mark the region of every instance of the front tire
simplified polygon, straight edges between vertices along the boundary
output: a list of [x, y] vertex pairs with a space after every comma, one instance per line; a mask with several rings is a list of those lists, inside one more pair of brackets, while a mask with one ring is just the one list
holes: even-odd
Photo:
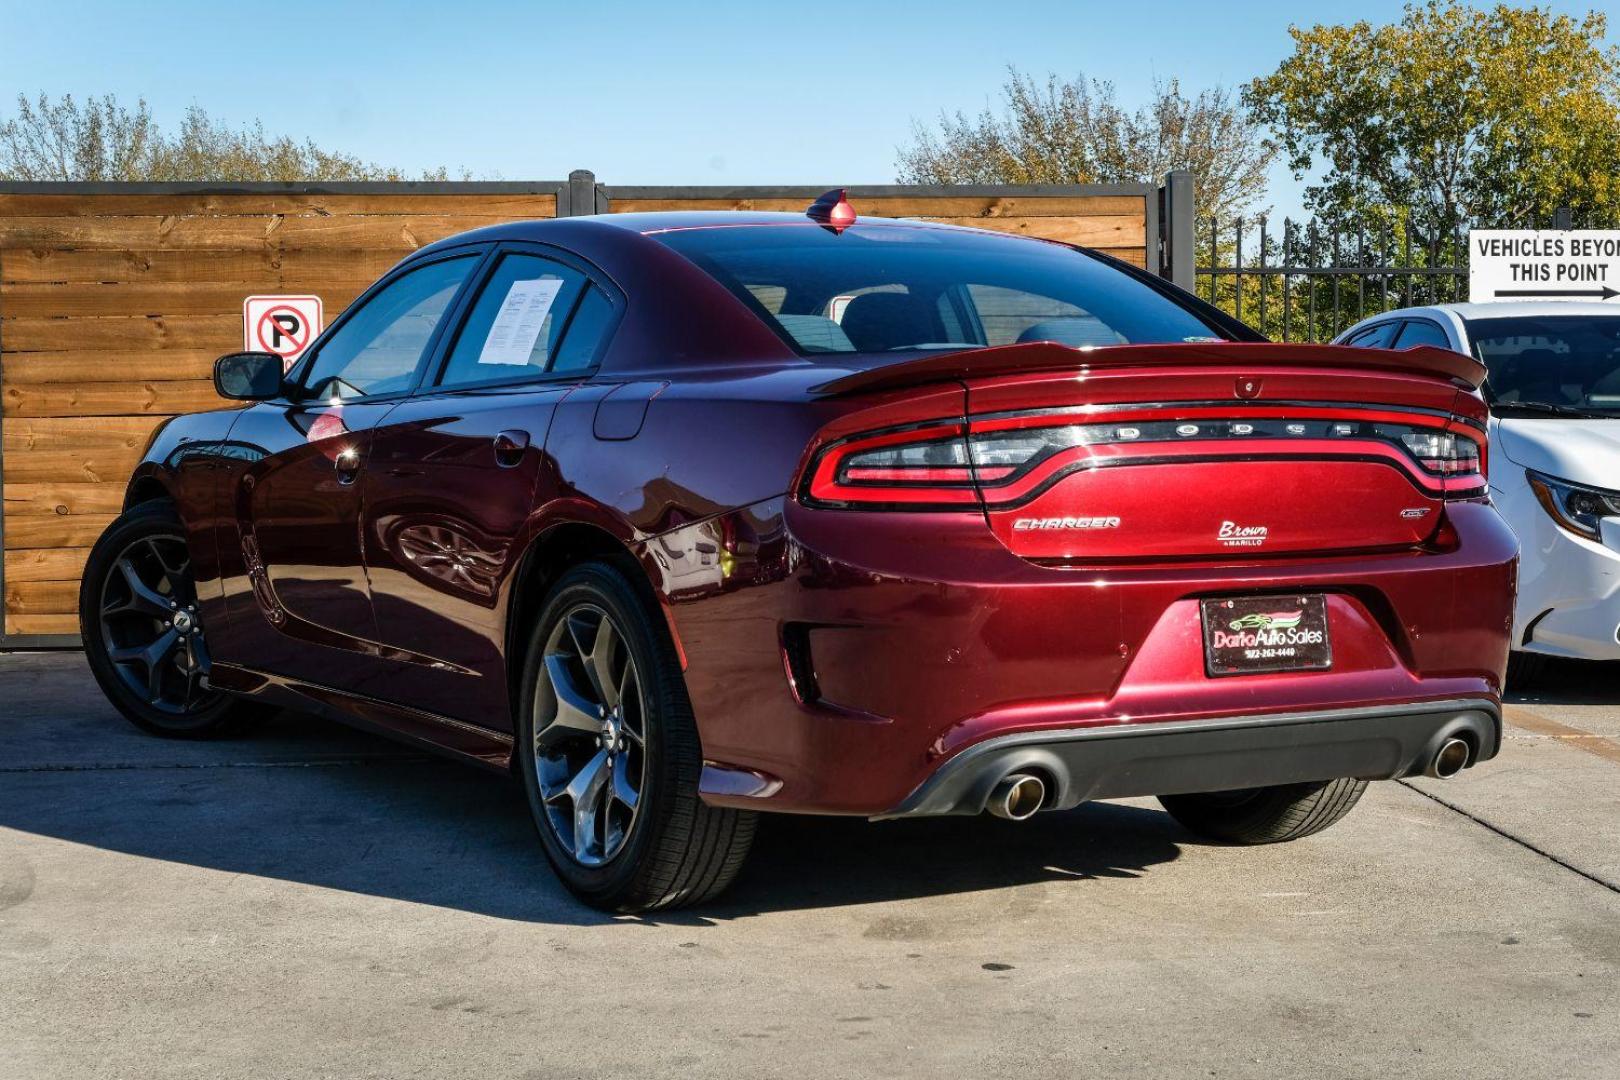
[[1160, 803], [1180, 824], [1198, 835], [1229, 843], [1252, 845], [1291, 841], [1322, 831], [1345, 816], [1361, 798], [1368, 781], [1346, 778], [1328, 781], [1303, 783], [1234, 791], [1159, 796]]
[[91, 672], [109, 701], [131, 722], [149, 733], [173, 738], [209, 738], [241, 733], [269, 712], [264, 706], [209, 688], [206, 678], [209, 661], [205, 631], [198, 610], [189, 550], [178, 512], [171, 501], [163, 498], [136, 505], [115, 520], [93, 546], [80, 584], [79, 609], [81, 636]]
[[680, 669], [666, 631], [623, 573], [607, 562], [592, 562], [570, 569], [554, 586], [531, 633], [525, 657], [515, 753], [531, 815], [549, 859], [564, 884], [586, 903], [606, 911], [635, 912], [699, 903], [721, 893], [739, 872], [754, 835], [756, 814], [705, 805], [698, 795], [703, 755]]

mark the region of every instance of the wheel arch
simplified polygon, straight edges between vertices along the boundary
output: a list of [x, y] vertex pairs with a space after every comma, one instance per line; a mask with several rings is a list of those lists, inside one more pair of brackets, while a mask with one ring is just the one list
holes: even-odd
[[134, 475], [127, 488], [123, 504], [125, 512], [138, 505], [162, 499], [172, 498], [172, 494], [166, 482], [153, 472], [145, 472]]
[[528, 629], [538, 614], [553, 583], [572, 567], [588, 561], [605, 561], [617, 567], [654, 612], [660, 612], [673, 638], [674, 631], [654, 584], [631, 544], [605, 524], [576, 517], [552, 522], [535, 535], [520, 559], [509, 590], [504, 640], [509, 696], [514, 713], [521, 699], [522, 650]]

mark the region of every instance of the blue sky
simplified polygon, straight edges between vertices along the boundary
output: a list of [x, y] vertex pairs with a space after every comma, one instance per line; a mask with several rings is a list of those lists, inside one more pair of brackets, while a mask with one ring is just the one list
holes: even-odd
[[[1266, 0], [1143, 4], [1013, 1], [845, 4], [694, 3], [436, 3], [350, 4], [293, 0], [264, 4], [0, 1], [0, 117], [19, 91], [145, 96], [162, 122], [172, 122], [193, 102], [230, 121], [262, 120], [271, 132], [310, 136], [328, 147], [413, 170], [441, 166], [504, 179], [554, 179], [587, 167], [608, 183], [881, 183], [894, 179], [896, 145], [909, 139], [913, 119], [930, 120], [943, 109], [976, 111], [995, 95], [1009, 63], [1034, 74], [1079, 72], [1114, 81], [1127, 105], [1142, 101], [1154, 76], [1179, 79], [1191, 91], [1218, 82], [1232, 87], [1271, 68], [1289, 52], [1288, 24], [1310, 17], [1314, 5]], [[1271, 201], [1278, 212], [1298, 212], [1298, 186], [1279, 168]], [[1394, 0], [1358, 0], [1355, 15], [1381, 22], [1399, 17]], [[1592, 4], [1558, 4], [1558, 10], [1583, 11]]]

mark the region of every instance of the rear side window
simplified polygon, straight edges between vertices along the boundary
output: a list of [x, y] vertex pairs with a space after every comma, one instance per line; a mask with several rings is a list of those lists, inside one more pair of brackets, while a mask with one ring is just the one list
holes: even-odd
[[1132, 343], [1222, 341], [1229, 336], [1157, 290], [1078, 250], [1026, 239], [924, 227], [857, 225], [838, 233], [810, 223], [674, 230], [654, 235], [713, 276], [802, 355], [959, 349], [1050, 340], [1078, 347]]
[[554, 260], [527, 254], [505, 254], [483, 286], [459, 334], [438, 383], [442, 386], [459, 386], [519, 380], [548, 372], [568, 319], [588, 284], [584, 274]]
[[1354, 347], [1365, 348], [1386, 348], [1390, 346], [1399, 324], [1392, 321], [1378, 324], [1358, 332], [1346, 340], [1344, 344]]
[[1432, 346], [1447, 349], [1454, 348], [1447, 334], [1437, 323], [1424, 319], [1414, 319], [1405, 322], [1395, 342], [1395, 347], [1401, 349], [1412, 348], [1420, 346]]
[[611, 326], [614, 312], [612, 304], [601, 290], [594, 286], [587, 286], [565, 330], [564, 336], [553, 357], [551, 368], [552, 372], [569, 372], [585, 370], [593, 365]]

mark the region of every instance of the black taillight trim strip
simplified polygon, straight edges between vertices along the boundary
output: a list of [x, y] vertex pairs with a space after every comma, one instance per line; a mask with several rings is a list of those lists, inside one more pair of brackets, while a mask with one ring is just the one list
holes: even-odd
[[[1017, 509], [1027, 505], [1063, 479], [1080, 471], [1105, 468], [1175, 464], [1240, 463], [1291, 461], [1319, 463], [1349, 461], [1382, 465], [1398, 473], [1424, 497], [1439, 502], [1476, 496], [1484, 491], [1487, 482], [1481, 477], [1479, 492], [1434, 492], [1422, 488], [1412, 473], [1385, 457], [1369, 454], [1345, 454], [1328, 457], [1318, 454], [1223, 454], [1219, 455], [1175, 455], [1096, 458], [1075, 462], [1056, 471], [1037, 487], [1018, 499], [1004, 502], [995, 502], [986, 497], [983, 504], [987, 512], [998, 512]], [[981, 489], [981, 496], [987, 495], [985, 489]]]

